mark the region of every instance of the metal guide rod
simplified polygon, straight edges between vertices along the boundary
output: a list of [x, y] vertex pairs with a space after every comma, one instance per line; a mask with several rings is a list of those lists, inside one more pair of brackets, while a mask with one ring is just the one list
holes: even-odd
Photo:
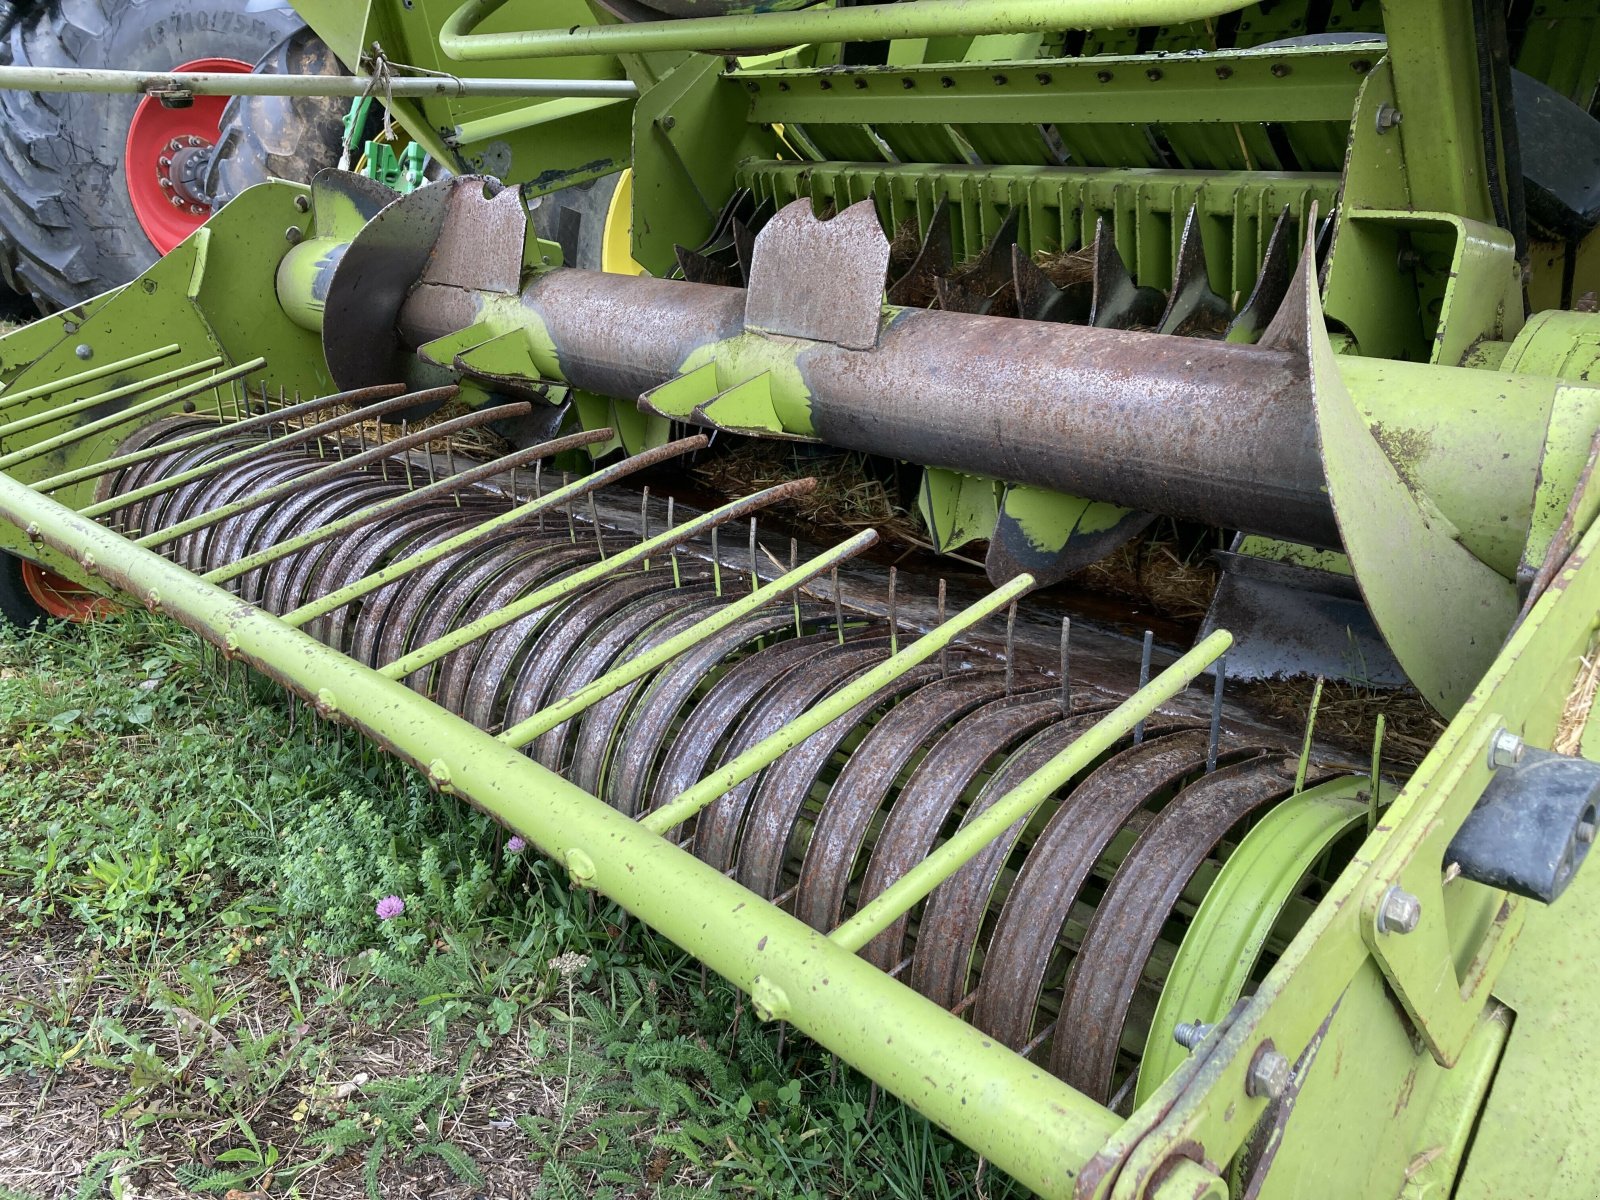
[[0, 394], [0, 412], [30, 400], [57, 393], [77, 385], [94, 381], [180, 352], [181, 345], [174, 343], [111, 362], [71, 375], [52, 380], [21, 390]]
[[1232, 634], [1218, 629], [1083, 733], [1036, 772], [969, 821], [952, 836], [827, 935], [832, 943], [855, 952], [903, 915], [1018, 820], [1026, 818], [1057, 789], [1089, 766], [1161, 705], [1179, 693], [1232, 645]]
[[923, 661], [940, 652], [961, 633], [999, 611], [1035, 585], [1034, 577], [1024, 573], [1012, 579], [849, 683], [640, 820], [644, 826], [661, 835], [697, 813], [729, 791]]
[[0, 473], [0, 517], [33, 530], [44, 544], [85, 563], [109, 584], [149, 603], [317, 705], [323, 715], [347, 722], [403, 760], [418, 766], [442, 789], [471, 800], [605, 895], [759, 1001], [762, 1014], [786, 1020], [971, 1146], [1026, 1187], [1052, 1200], [1072, 1195], [1078, 1173], [1123, 1125], [1109, 1110], [1032, 1064], [699, 860], [462, 719], [185, 570]]
[[[107, 392], [88, 396], [0, 425], [0, 438], [8, 438], [37, 427], [65, 419], [85, 410], [176, 381], [221, 365], [225, 360], [220, 356], [213, 356], [154, 376], [117, 387]], [[216, 386], [208, 381], [205, 386]]]
[[380, 674], [397, 679], [435, 662], [455, 650], [593, 582], [660, 551], [675, 547], [708, 530], [714, 533], [722, 524], [740, 519], [775, 502], [809, 492], [815, 488], [815, 480], [801, 479], [772, 487], [727, 504], [608, 557], [602, 554], [600, 561], [561, 578], [443, 636], [379, 668]]
[[[146, 499], [270, 451], [308, 442], [357, 424], [437, 398], [439, 393], [454, 395], [457, 389], [452, 385], [443, 388], [397, 396], [283, 435], [277, 438], [261, 441], [188, 470], [164, 477], [150, 484], [112, 497], [79, 510], [82, 516], [96, 517]], [[276, 422], [293, 413], [294, 409], [281, 409], [266, 415]]]
[[637, 86], [627, 79], [477, 78], [431, 72], [423, 76], [390, 75], [380, 84], [369, 77], [250, 73], [189, 72], [154, 72], [129, 70], [0, 66], [0, 88], [36, 92], [73, 92], [239, 96], [364, 97], [373, 94], [396, 98], [461, 97], [588, 97], [631, 98], [638, 94]]
[[65, 432], [32, 444], [24, 449], [0, 457], [0, 470], [7, 470], [131, 421], [203, 391], [234, 380], [264, 365], [265, 358], [257, 358], [127, 408], [103, 418], [76, 426]]
[[262, 427], [348, 404], [397, 396], [405, 392], [406, 384], [390, 384], [355, 389], [254, 415], [230, 422], [223, 418], [218, 401], [218, 425], [180, 438], [158, 442], [142, 450], [107, 459], [33, 483], [35, 490], [49, 491], [169, 454], [218, 441]]
[[1170, 25], [1208, 20], [1249, 6], [1252, 0], [1007, 0], [945, 0], [941, 3], [883, 4], [770, 13], [754, 16], [717, 16], [481, 34], [472, 31], [508, 0], [468, 0], [445, 20], [438, 39], [446, 57], [463, 61], [683, 51], [714, 52], [767, 49], [810, 42], [871, 41]]
[[346, 459], [331, 461], [325, 466], [251, 493], [246, 496], [158, 530], [137, 539], [136, 544], [152, 548], [170, 543], [183, 536], [329, 479], [345, 475], [440, 439], [505, 418], [527, 415], [533, 409], [529, 402], [516, 402], [472, 412], [381, 445]]
[[204, 574], [201, 578], [214, 583], [222, 583], [269, 564], [327, 539], [371, 523], [395, 511], [423, 504], [549, 456], [608, 440], [614, 435], [613, 429], [601, 428], [539, 444], [455, 474], [447, 475], [426, 486], [369, 506], [347, 516], [289, 538]]
[[868, 529], [742, 597], [716, 609], [713, 613], [643, 653], [633, 657], [574, 692], [498, 734], [498, 741], [520, 748], [632, 682], [653, 671], [747, 615], [797, 589], [876, 543], [877, 531]]
[[281, 619], [287, 624], [299, 628], [316, 618], [327, 614], [417, 569], [478, 544], [494, 533], [646, 467], [704, 446], [708, 442], [704, 436], [699, 435], [645, 451], [511, 509], [424, 550], [392, 563], [358, 580], [284, 614]]

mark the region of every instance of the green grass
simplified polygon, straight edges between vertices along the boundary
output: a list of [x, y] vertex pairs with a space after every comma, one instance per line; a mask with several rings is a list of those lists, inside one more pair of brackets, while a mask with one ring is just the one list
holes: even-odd
[[[417, 775], [331, 728], [298, 718], [270, 683], [221, 664], [177, 626], [133, 612], [85, 629], [0, 635], [0, 1141], [8, 1151], [0, 1199], [193, 1193], [343, 1196], [1001, 1196], [1016, 1190], [966, 1151], [807, 1041], [756, 1023], [734, 990], [603, 901], [579, 891], [532, 853], [510, 851], [507, 830], [462, 804], [432, 795]], [[403, 898], [403, 914], [379, 921], [374, 906], [386, 895]]]

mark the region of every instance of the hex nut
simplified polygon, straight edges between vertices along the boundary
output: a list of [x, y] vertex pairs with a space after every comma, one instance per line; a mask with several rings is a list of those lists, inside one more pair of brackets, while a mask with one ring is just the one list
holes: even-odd
[[1488, 761], [1491, 769], [1513, 766], [1520, 762], [1526, 745], [1522, 738], [1507, 728], [1501, 727], [1496, 730], [1489, 740]]
[[1410, 934], [1416, 928], [1420, 920], [1422, 910], [1419, 898], [1397, 886], [1392, 886], [1384, 895], [1377, 914], [1377, 925], [1380, 933]]
[[1246, 1078], [1246, 1093], [1253, 1098], [1278, 1099], [1287, 1088], [1292, 1074], [1292, 1065], [1286, 1056], [1274, 1048], [1270, 1042], [1265, 1042], [1257, 1050], [1250, 1065]]

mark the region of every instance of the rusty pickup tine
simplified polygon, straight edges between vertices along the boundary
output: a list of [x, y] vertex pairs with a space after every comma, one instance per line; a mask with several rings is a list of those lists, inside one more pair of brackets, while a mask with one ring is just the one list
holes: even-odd
[[286, 416], [302, 416], [347, 405], [362, 405], [402, 394], [406, 388], [402, 383], [359, 388], [312, 400], [288, 409], [232, 421], [226, 419], [218, 401], [218, 423], [215, 427], [182, 438], [161, 442], [141, 450], [101, 461], [42, 480], [32, 485], [37, 491], [46, 492], [90, 479], [170, 453], [202, 446], [244, 433], [250, 433]]
[[458, 491], [548, 456], [607, 440], [614, 434], [611, 429], [598, 429], [579, 433], [530, 447], [505, 457], [444, 477], [425, 487], [373, 505], [338, 521], [313, 529], [215, 569], [204, 576], [209, 582], [222, 583], [329, 538], [369, 524], [402, 509], [420, 506], [444, 495], [454, 495], [459, 506]]
[[525, 415], [531, 410], [531, 403], [517, 402], [512, 404], [476, 411], [388, 443], [384, 446], [346, 460], [335, 462], [292, 480], [263, 489], [240, 499], [138, 539], [137, 544], [152, 547], [163, 545], [189, 533], [326, 479], [349, 473], [383, 459], [404, 453], [438, 439], [503, 418]]
[[[164, 492], [205, 475], [212, 474], [243, 461], [252, 460], [267, 452], [305, 444], [326, 435], [433, 399], [454, 396], [456, 389], [452, 386], [394, 397], [324, 421], [291, 434], [250, 444], [239, 450], [210, 461], [206, 465], [159, 480], [134, 491], [122, 493], [79, 511], [81, 515], [92, 518]], [[267, 428], [280, 417], [279, 410], [263, 414]]]

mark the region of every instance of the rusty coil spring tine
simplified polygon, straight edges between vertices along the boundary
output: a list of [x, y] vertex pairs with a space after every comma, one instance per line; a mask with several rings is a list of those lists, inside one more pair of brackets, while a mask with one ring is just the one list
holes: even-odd
[[[619, 733], [636, 708], [639, 695], [647, 690], [653, 678], [674, 665], [669, 662], [656, 672], [628, 684], [598, 701], [578, 717], [577, 735], [574, 741], [573, 780], [596, 796], [602, 794], [610, 770], [612, 755]], [[625, 656], [629, 658], [646, 652], [695, 622], [674, 618], [663, 622], [640, 637]], [[727, 602], [727, 588], [719, 604]]]
[[562, 545], [553, 539], [530, 537], [524, 531], [508, 530], [460, 554], [443, 557], [397, 580], [398, 588], [392, 602], [381, 607], [366, 604], [357, 618], [354, 642], [360, 657], [373, 662], [390, 662], [404, 654], [416, 642], [413, 631], [423, 627], [449, 630], [465, 607], [489, 582], [531, 557], [555, 551]]
[[[828, 647], [796, 664], [759, 696], [744, 714], [714, 765], [719, 767], [770, 736], [830, 694], [843, 687], [890, 656], [892, 650], [889, 637], [862, 638]], [[736, 868], [746, 813], [756, 785], [765, 773], [765, 768], [729, 789], [698, 814], [694, 827], [696, 856], [723, 872]]]
[[[608, 579], [561, 608], [529, 636], [520, 621], [490, 633], [484, 654], [507, 655], [497, 644], [508, 641], [526, 647], [504, 692], [504, 715], [495, 719], [507, 728], [531, 716], [549, 702], [549, 694], [565, 664], [592, 630], [633, 605], [644, 602], [662, 590], [661, 580], [648, 570], [619, 579]], [[710, 592], [710, 583], [700, 578], [688, 580], [678, 594], [686, 598]]]
[[1070, 791], [1035, 840], [1007, 896], [986, 952], [973, 1017], [976, 1026], [1015, 1050], [1031, 1039], [1047, 981], [1056, 974], [1057, 948], [1081, 892], [1115, 836], [1137, 814], [1189, 777], [1204, 771], [1208, 737], [1201, 731], [1185, 731], [1153, 737], [1108, 759]]
[[1079, 952], [1069, 966], [1050, 1061], [1051, 1072], [1102, 1103], [1110, 1099], [1124, 1026], [1141, 977], [1171, 911], [1197, 869], [1235, 824], [1257, 809], [1291, 794], [1294, 759], [1263, 751], [1259, 756], [1225, 767], [1191, 782], [1149, 822], [1119, 865], [1094, 912]]
[[[927, 898], [919, 924], [913, 964], [908, 981], [915, 990], [949, 1010], [968, 995], [980, 938], [1001, 874], [1016, 853], [1018, 841], [1034, 816], [1017, 821], [941, 884]], [[962, 826], [1041, 768], [1094, 723], [1103, 709], [1058, 720], [1022, 742], [992, 773], [961, 817]]]
[[[559, 545], [549, 554], [526, 558], [498, 577], [463, 607], [454, 628], [470, 623], [560, 579], [599, 562], [603, 557], [592, 540]], [[463, 706], [466, 693], [480, 683], [477, 673], [490, 639], [477, 639], [453, 651], [431, 666], [421, 668], [409, 677], [419, 683], [436, 670], [436, 692], [441, 703], [458, 710]], [[523, 642], [567, 601], [565, 597], [544, 604], [503, 628], [515, 627], [522, 631]], [[431, 639], [418, 637], [406, 651]], [[504, 653], [505, 639], [495, 643], [498, 653]], [[449, 629], [440, 629], [436, 636], [443, 636]]]
[[801, 831], [815, 824], [818, 808], [815, 796], [828, 765], [844, 752], [844, 743], [865, 725], [869, 729], [882, 714], [909, 695], [940, 677], [938, 665], [923, 663], [911, 669], [786, 753], [761, 773], [752, 796], [741, 839], [736, 880], [770, 900], [785, 888], [787, 867], [797, 876], [808, 839]]
[[971, 670], [933, 681], [892, 708], [868, 733], [839, 774], [817, 816], [801, 866], [800, 878], [793, 913], [815, 929], [830, 930], [842, 922], [847, 895], [863, 864], [863, 850], [869, 833], [918, 754], [955, 722], [984, 703], [1005, 696], [1005, 672], [996, 670]]
[[[585, 632], [572, 653], [563, 661], [547, 693], [552, 702], [572, 694], [599, 677], [633, 651], [647, 648], [651, 635], [665, 628], [675, 633], [723, 603], [714, 593], [702, 593], [686, 598], [678, 588], [643, 598]], [[571, 742], [576, 738], [578, 718], [570, 718], [542, 733], [527, 750], [540, 764], [559, 771], [565, 767]]]
[[[669, 737], [680, 724], [693, 697], [706, 688], [709, 678], [752, 653], [773, 654], [796, 637], [793, 608], [768, 608], [757, 611], [708, 638], [657, 673], [637, 704], [635, 713], [622, 732], [603, 798], [613, 807], [634, 818], [639, 815]], [[831, 611], [814, 605], [802, 613], [802, 630], [813, 629], [831, 618]]]
[[[214, 547], [212, 557], [217, 565], [235, 562], [297, 536], [309, 522], [331, 523], [377, 502], [405, 494], [403, 486], [360, 477], [314, 488], [273, 510], [235, 541]], [[226, 584], [243, 598], [258, 603], [263, 599], [272, 564], [267, 564], [235, 577]]]
[[[951, 727], [935, 742], [896, 799], [871, 850], [857, 898], [857, 907], [864, 905], [933, 851], [941, 834], [983, 776], [985, 766], [997, 754], [1009, 753], [1015, 745], [1041, 728], [1062, 718], [1052, 689], [1047, 700], [1035, 689], [992, 700]], [[863, 956], [886, 971], [915, 950], [907, 946], [911, 919], [925, 904], [904, 913], [863, 948]]]
[[[363, 538], [336, 542], [330, 553], [318, 560], [316, 570], [304, 589], [309, 595], [318, 596], [336, 590], [381, 568], [384, 563], [405, 556], [414, 545], [453, 521], [453, 516], [438, 511], [420, 510], [397, 513], [369, 528]], [[307, 633], [328, 645], [343, 651], [348, 623], [353, 614], [348, 605], [318, 617], [307, 625]]]
[[686, 713], [679, 730], [667, 748], [649, 791], [648, 811], [656, 810], [712, 771], [711, 761], [756, 697], [797, 665], [827, 647], [839, 645], [830, 620], [824, 617], [825, 632], [807, 633], [784, 641], [762, 653], [747, 655], [729, 667]]

